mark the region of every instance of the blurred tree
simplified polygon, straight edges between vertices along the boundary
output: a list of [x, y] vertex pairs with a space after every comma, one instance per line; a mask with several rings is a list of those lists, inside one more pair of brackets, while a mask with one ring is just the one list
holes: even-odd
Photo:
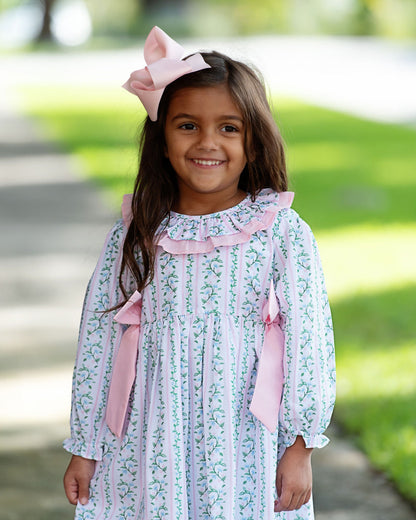
[[53, 39], [51, 28], [52, 12], [56, 0], [39, 0], [42, 6], [43, 14], [43, 21], [41, 29], [37, 37], [37, 41], [40, 42], [48, 41], [52, 41]]
[[189, 26], [191, 22], [189, 16], [189, 5], [196, 0], [136, 0], [140, 7], [140, 18], [132, 29], [145, 36], [153, 25], [158, 25], [168, 32], [177, 36], [189, 33]]
[[140, 15], [141, 8], [139, 0], [120, 0], [118, 3], [111, 0], [85, 0], [92, 19], [93, 29], [93, 33], [95, 37], [125, 38], [131, 34], [131, 26], [135, 24]]
[[[80, 0], [85, 2], [92, 19], [94, 36], [104, 39], [108, 37], [125, 41], [128, 37], [146, 36], [153, 25], [158, 25], [175, 37], [186, 35], [201, 36], [240, 35], [260, 33], [334, 34], [371, 35], [398, 38], [414, 38], [416, 34], [416, 0], [120, 0], [116, 3], [112, 0]], [[27, 5], [38, 6], [42, 11], [42, 25], [35, 39], [40, 42], [53, 40], [52, 29], [54, 12], [60, 5], [73, 0], [0, 0], [0, 12], [23, 10]]]
[[123, 39], [133, 36], [146, 36], [153, 25], [158, 25], [165, 30], [178, 34], [178, 26], [182, 27], [188, 23], [187, 14], [187, 9], [190, 3], [196, 0], [120, 0], [118, 3], [111, 0], [85, 0], [93, 21], [93, 32], [95, 36]]
[[373, 34], [375, 30], [375, 25], [374, 14], [371, 8], [375, 9], [374, 8], [376, 4], [371, 0], [360, 0], [357, 5], [353, 22], [353, 26], [351, 32], [357, 35], [364, 35]]
[[192, 13], [195, 21], [191, 25], [193, 34], [201, 33], [205, 35], [215, 34], [242, 35], [257, 33], [274, 33], [287, 30], [288, 13], [294, 0], [192, 0]]
[[1, 0], [0, 3], [0, 12], [6, 11], [19, 5], [19, 1], [17, 0]]
[[149, 14], [154, 14], [161, 11], [173, 11], [184, 8], [188, 2], [185, 0], [139, 0], [139, 3], [142, 8], [142, 11], [145, 16]]

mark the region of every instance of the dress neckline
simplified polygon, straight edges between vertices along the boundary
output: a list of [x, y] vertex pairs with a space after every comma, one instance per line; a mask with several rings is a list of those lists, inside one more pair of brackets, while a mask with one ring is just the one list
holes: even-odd
[[[162, 221], [156, 234], [156, 245], [160, 246], [167, 252], [173, 254], [183, 254], [206, 253], [220, 246], [232, 246], [249, 241], [252, 235], [258, 231], [264, 230], [271, 226], [277, 214], [282, 210], [290, 208], [294, 196], [293, 192], [276, 192], [270, 188], [263, 188], [252, 202], [250, 193], [238, 204], [222, 211], [203, 215], [187, 215], [171, 211]], [[129, 227], [132, 217], [131, 207], [132, 195], [125, 195], [123, 200], [122, 213], [124, 224]]]
[[194, 219], [213, 218], [219, 217], [220, 218], [227, 214], [227, 212], [234, 211], [238, 211], [240, 207], [241, 207], [245, 204], [247, 200], [251, 198], [251, 195], [248, 193], [240, 202], [223, 210], [218, 211], [210, 213], [198, 215], [194, 215], [186, 214], [174, 211], [169, 211], [172, 218]]
[[289, 192], [278, 193], [267, 187], [259, 193], [253, 202], [250, 193], [238, 204], [225, 210], [205, 215], [188, 215], [172, 212], [162, 221], [157, 236], [156, 243], [167, 252], [173, 254], [183, 254], [206, 253], [211, 251], [220, 246], [231, 246], [247, 242], [255, 232], [266, 229], [270, 227], [279, 211], [290, 207], [293, 199], [293, 193]]

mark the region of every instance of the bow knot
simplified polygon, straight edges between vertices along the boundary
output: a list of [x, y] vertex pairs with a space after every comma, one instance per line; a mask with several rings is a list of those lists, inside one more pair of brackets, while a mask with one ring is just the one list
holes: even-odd
[[133, 294], [125, 304], [115, 316], [114, 320], [121, 324], [132, 325], [140, 325], [141, 315], [142, 299], [141, 295], [137, 290]]
[[192, 72], [192, 68], [185, 61], [168, 58], [161, 58], [161, 59], [148, 65], [146, 69], [150, 75], [153, 83], [150, 87], [150, 89], [163, 89], [170, 83], [179, 77], [188, 73]]
[[263, 322], [267, 325], [271, 325], [274, 323], [280, 323], [279, 307], [275, 293], [274, 289], [273, 282], [271, 282], [269, 296], [268, 300], [266, 304], [263, 308], [262, 319], [263, 317]]
[[133, 94], [137, 95], [143, 104], [151, 120], [156, 122], [159, 103], [166, 86], [182, 76], [186, 74], [208, 68], [212, 68], [203, 60], [202, 54], [197, 53], [185, 59], [182, 59], [185, 53], [183, 47], [172, 39], [163, 31], [159, 27], [155, 26], [150, 32], [146, 40], [144, 48], [144, 56], [147, 67], [134, 71], [130, 76], [129, 80], [122, 86]]

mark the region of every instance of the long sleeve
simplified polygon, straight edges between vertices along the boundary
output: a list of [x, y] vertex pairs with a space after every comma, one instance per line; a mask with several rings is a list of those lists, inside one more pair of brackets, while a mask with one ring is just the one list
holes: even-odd
[[298, 435], [303, 437], [307, 447], [323, 447], [329, 441], [323, 434], [329, 424], [335, 402], [335, 361], [332, 322], [317, 245], [310, 228], [292, 209], [282, 211], [273, 227], [273, 236], [275, 247], [275, 262], [274, 281], [282, 319], [282, 327], [285, 338], [284, 369], [284, 383], [282, 400], [279, 416], [279, 441], [285, 446], [291, 446]]
[[79, 335], [78, 348], [72, 384], [71, 437], [64, 442], [64, 448], [74, 454], [101, 461], [105, 449], [103, 439], [106, 431], [105, 414], [108, 390], [111, 377], [113, 358], [121, 339], [121, 327], [113, 319], [115, 312], [107, 313], [103, 312], [119, 303], [122, 298], [118, 283], [125, 227], [121, 220], [116, 223], [107, 236], [97, 265], [87, 287], [82, 314]]

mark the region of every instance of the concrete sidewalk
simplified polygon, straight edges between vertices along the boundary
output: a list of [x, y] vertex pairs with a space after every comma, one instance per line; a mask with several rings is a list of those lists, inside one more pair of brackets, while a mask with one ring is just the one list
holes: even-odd
[[95, 263], [105, 235], [115, 217], [94, 187], [80, 178], [72, 161], [54, 146], [44, 141], [35, 127], [17, 111], [8, 92], [1, 89], [0, 95], [0, 287], [0, 520], [63, 520], [73, 517], [72, 509], [63, 494], [62, 476], [69, 457], [61, 447], [62, 439], [67, 436], [71, 378], [79, 318], [84, 290]]
[[[61, 441], [68, 433], [70, 383], [78, 324], [84, 290], [106, 232], [116, 217], [95, 187], [81, 179], [77, 165], [53, 145], [45, 141], [32, 123], [22, 116], [10, 96], [10, 89], [0, 93], [0, 226], [2, 239], [0, 243], [0, 325], [2, 333], [0, 339], [0, 520], [63, 520], [71, 518], [73, 508], [66, 503], [61, 482], [68, 456], [60, 447]], [[332, 441], [328, 447], [314, 454], [316, 520], [412, 520], [416, 515], [400, 498], [382, 477], [370, 468], [365, 458], [352, 444], [333, 429], [330, 434]]]

